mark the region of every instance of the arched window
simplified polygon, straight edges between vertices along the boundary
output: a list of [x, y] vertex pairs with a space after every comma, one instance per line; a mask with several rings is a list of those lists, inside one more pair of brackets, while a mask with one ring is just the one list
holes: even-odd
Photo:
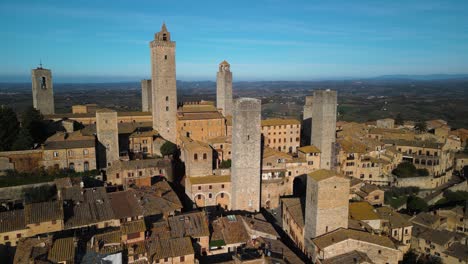
[[432, 160], [428, 160], [427, 163], [428, 166], [432, 166]]

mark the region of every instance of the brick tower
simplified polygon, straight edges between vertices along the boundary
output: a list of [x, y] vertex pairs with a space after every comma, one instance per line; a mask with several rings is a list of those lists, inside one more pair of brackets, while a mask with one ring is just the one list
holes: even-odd
[[218, 109], [222, 109], [222, 114], [225, 116], [232, 116], [232, 73], [230, 70], [230, 64], [225, 60], [219, 64], [219, 70], [217, 74], [217, 100], [216, 104]]
[[259, 211], [260, 208], [261, 170], [260, 166], [261, 158], [261, 100], [250, 98], [241, 98], [234, 101], [233, 116], [232, 141], [232, 162], [231, 171], [232, 193], [232, 210]]
[[168, 32], [165, 24], [163, 23], [161, 31], [155, 34], [155, 38], [150, 44], [151, 51], [152, 85], [152, 106], [153, 128], [159, 131], [163, 138], [176, 143], [176, 125], [177, 103], [176, 76], [175, 53], [175, 42], [171, 40], [170, 32]]
[[55, 113], [54, 104], [54, 98], [52, 77], [51, 70], [42, 68], [42, 64], [37, 68], [32, 70], [32, 84], [33, 104], [34, 108], [40, 111], [43, 115], [53, 114]]

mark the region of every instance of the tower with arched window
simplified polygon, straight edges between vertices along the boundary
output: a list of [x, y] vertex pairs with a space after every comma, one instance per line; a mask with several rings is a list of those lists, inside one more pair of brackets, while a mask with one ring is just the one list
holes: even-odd
[[43, 68], [41, 64], [40, 66], [32, 70], [32, 87], [33, 103], [33, 107], [38, 110], [44, 115], [55, 114], [54, 103], [54, 98], [52, 78], [51, 70]]

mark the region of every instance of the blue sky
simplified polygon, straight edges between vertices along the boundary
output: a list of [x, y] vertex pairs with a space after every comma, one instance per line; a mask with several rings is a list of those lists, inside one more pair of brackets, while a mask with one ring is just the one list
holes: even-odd
[[347, 77], [367, 77], [390, 74], [468, 73], [468, 0], [420, 0], [314, 1], [310, 0], [298, 1], [272, 0], [228, 1], [157, 1], [122, 1], [86, 0], [80, 1], [22, 0], [1, 0], [0, 5], [0, 24], [2, 39], [0, 43], [0, 77], [5, 81], [29, 81], [31, 68], [36, 67], [41, 59], [45, 67], [52, 69], [55, 80], [59, 82], [139, 80], [150, 76], [150, 61], [149, 44], [164, 20], [176, 43], [177, 80], [215, 80], [218, 63], [225, 59], [230, 61], [235, 80], [308, 80]]

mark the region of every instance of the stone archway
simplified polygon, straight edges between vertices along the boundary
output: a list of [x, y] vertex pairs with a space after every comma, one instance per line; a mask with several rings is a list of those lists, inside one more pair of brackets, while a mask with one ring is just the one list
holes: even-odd
[[230, 196], [228, 193], [224, 192], [221, 192], [216, 195], [216, 205], [217, 205], [225, 210], [230, 210]]

